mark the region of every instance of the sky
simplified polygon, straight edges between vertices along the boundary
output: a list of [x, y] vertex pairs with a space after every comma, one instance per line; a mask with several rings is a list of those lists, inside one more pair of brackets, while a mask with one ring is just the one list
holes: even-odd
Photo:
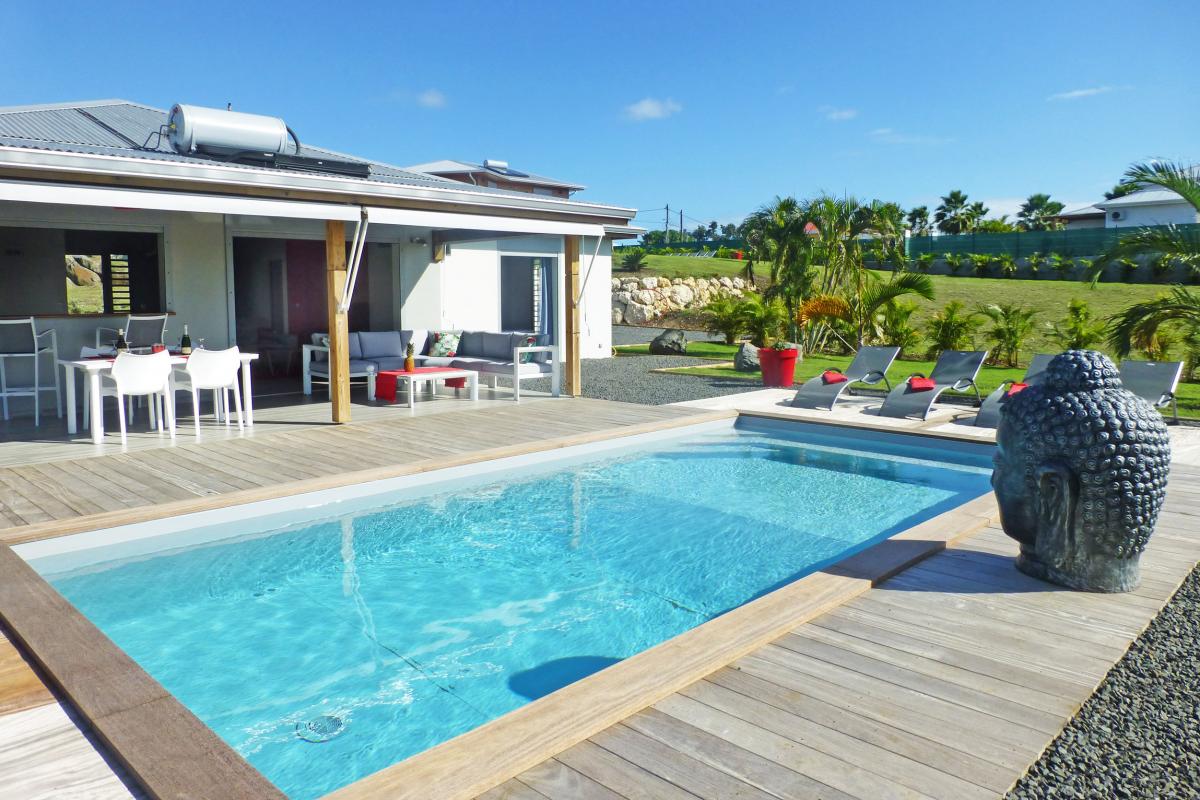
[[688, 229], [700, 221], [734, 222], [777, 196], [810, 197], [824, 192], [931, 207], [955, 187], [999, 213], [1013, 214], [1022, 197], [1044, 191], [1073, 208], [1100, 199], [1131, 162], [1159, 157], [1200, 163], [1200, 2], [1189, 0], [1014, 2], [722, 2], [393, 2], [257, 4], [238, 3], [21, 3], [6, 7], [0, 106], [118, 97], [165, 108], [179, 101], [283, 117], [305, 142], [404, 166], [439, 159], [506, 159], [513, 167], [587, 185], [579, 198], [640, 209], [639, 224], [660, 227], [664, 205], [684, 212]]

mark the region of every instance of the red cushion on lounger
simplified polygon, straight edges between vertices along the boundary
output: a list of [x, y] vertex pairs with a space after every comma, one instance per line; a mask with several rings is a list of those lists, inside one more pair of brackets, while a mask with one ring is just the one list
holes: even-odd
[[1006, 392], [1006, 396], [1012, 396], [1020, 392], [1028, 387], [1028, 383], [1014, 382]]
[[849, 379], [843, 374], [834, 370], [825, 370], [822, 375], [823, 382], [826, 384], [833, 384], [845, 382]]
[[914, 376], [909, 378], [908, 382], [910, 390], [915, 391], [928, 391], [935, 388], [936, 383], [933, 379], [919, 376]]

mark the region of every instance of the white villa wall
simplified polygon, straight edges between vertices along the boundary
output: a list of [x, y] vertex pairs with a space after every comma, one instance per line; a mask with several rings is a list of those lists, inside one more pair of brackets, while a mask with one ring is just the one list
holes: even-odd
[[400, 304], [399, 317], [400, 327], [406, 329], [439, 329], [444, 327], [441, 310], [442, 296], [442, 273], [438, 264], [431, 263], [432, 254], [430, 244], [432, 232], [426, 231], [420, 236], [428, 243], [423, 245], [406, 242], [398, 245], [398, 300]]
[[499, 255], [496, 241], [453, 243], [443, 263], [429, 265], [440, 275], [441, 303], [441, 322], [439, 327], [454, 330], [479, 330], [498, 331], [500, 327], [500, 276]]
[[581, 333], [580, 350], [582, 358], [606, 358], [612, 355], [612, 322], [611, 305], [612, 245], [611, 240], [603, 240], [593, 263], [592, 256], [596, 247], [596, 237], [584, 237], [581, 244], [581, 280], [585, 280], [581, 308]]
[[1106, 227], [1132, 227], [1152, 225], [1181, 224], [1193, 224], [1198, 222], [1200, 216], [1191, 205], [1183, 201], [1178, 202], [1123, 206], [1119, 209], [1121, 213], [1121, 220], [1112, 220], [1112, 213], [1108, 212], [1105, 217]]

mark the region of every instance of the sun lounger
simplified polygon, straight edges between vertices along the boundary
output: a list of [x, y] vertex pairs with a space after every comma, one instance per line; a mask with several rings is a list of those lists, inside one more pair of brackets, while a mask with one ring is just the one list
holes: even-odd
[[974, 380], [987, 356], [987, 351], [944, 351], [939, 357], [933, 371], [928, 377], [918, 374], [911, 376], [902, 384], [892, 389], [878, 412], [879, 416], [900, 418], [917, 417], [924, 420], [934, 402], [946, 390], [964, 391], [969, 388], [975, 391], [977, 402], [981, 403], [979, 392]]
[[1126, 361], [1121, 363], [1119, 370], [1124, 388], [1149, 401], [1157, 408], [1162, 408], [1169, 404], [1172, 405], [1174, 419], [1178, 422], [1178, 412], [1175, 391], [1182, 374], [1183, 362]]
[[1027, 386], [1035, 384], [1040, 380], [1053, 355], [1049, 354], [1037, 354], [1033, 358], [1021, 382], [1006, 381], [985, 399], [975, 419], [974, 426], [996, 428], [999, 422], [1002, 408], [1010, 396], [1014, 395]]
[[860, 348], [845, 371], [829, 370], [805, 382], [790, 402], [793, 407], [831, 410], [844, 390], [854, 383], [874, 385], [882, 381], [890, 389], [885, 373], [899, 353], [900, 348], [864, 346]]

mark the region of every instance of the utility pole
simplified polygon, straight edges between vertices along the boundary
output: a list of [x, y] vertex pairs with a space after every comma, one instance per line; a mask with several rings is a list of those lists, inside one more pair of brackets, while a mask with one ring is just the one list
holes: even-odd
[[679, 212], [679, 226], [680, 240], [683, 240], [684, 225], [683, 218], [683, 213], [682, 208]]
[[669, 204], [667, 204], [665, 209], [664, 230], [663, 229], [664, 237], [663, 245], [667, 245], [667, 233], [670, 228], [670, 211]]

